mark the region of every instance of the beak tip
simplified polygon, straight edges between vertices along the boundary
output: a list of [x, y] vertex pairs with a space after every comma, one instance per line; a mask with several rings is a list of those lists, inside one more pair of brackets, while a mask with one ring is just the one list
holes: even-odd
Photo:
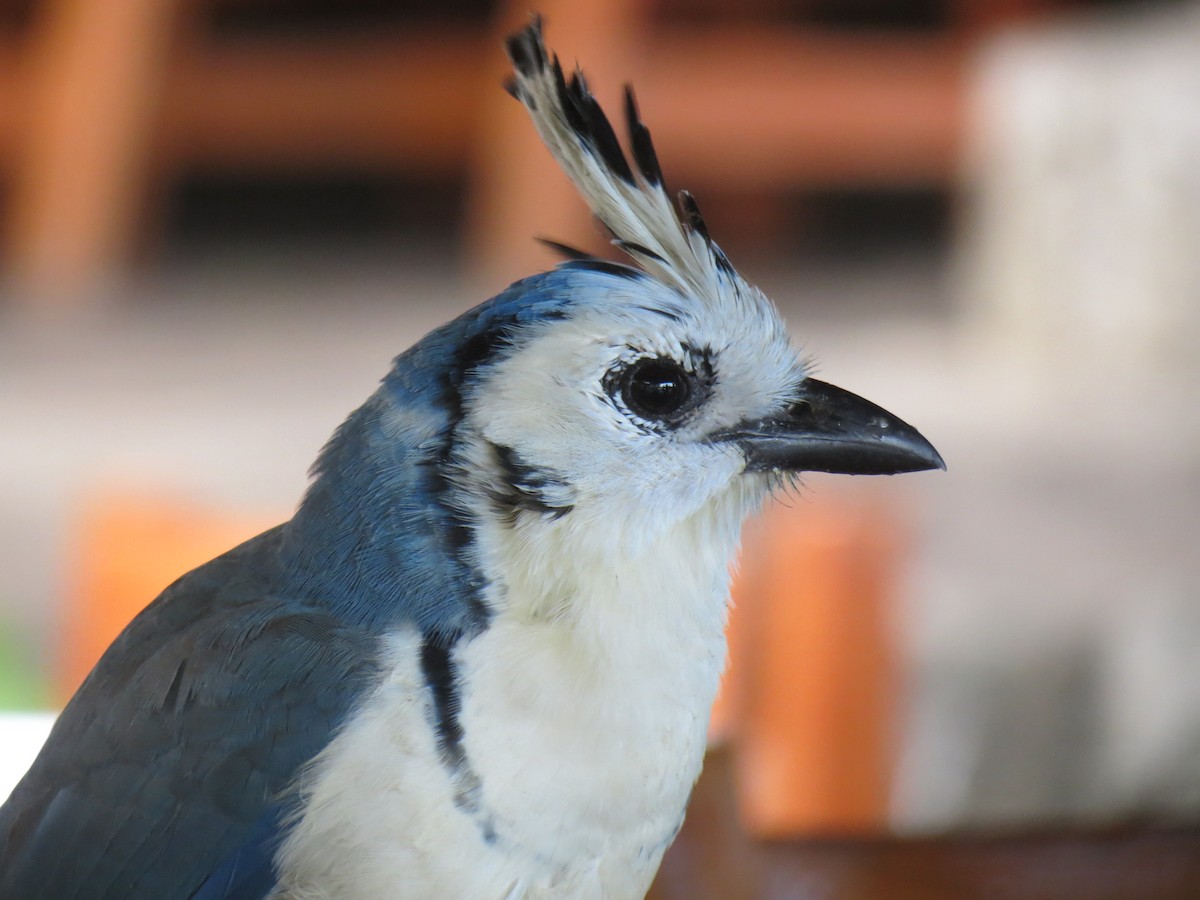
[[943, 458], [937, 449], [925, 438], [911, 426], [903, 425], [904, 435], [895, 448], [908, 463], [908, 467], [898, 467], [896, 472], [941, 471], [946, 471], [947, 467]]
[[943, 458], [936, 448], [929, 444], [928, 446], [929, 466], [929, 470], [947, 471], [947, 466]]

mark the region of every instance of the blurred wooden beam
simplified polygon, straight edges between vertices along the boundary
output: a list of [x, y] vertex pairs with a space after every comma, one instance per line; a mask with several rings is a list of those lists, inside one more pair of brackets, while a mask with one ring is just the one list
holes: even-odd
[[7, 175], [12, 172], [19, 136], [25, 128], [24, 118], [27, 107], [24, 94], [25, 82], [21, 75], [20, 42], [6, 35], [0, 42], [0, 170]]
[[[442, 174], [461, 172], [470, 155], [480, 74], [485, 55], [500, 53], [483, 30], [440, 28], [367, 37], [312, 40], [255, 38], [187, 48], [171, 62], [157, 136], [159, 157], [168, 166], [281, 169], [349, 165], [392, 169], [407, 166]], [[503, 102], [498, 83], [493, 102]]]
[[[666, 30], [656, 38], [652, 59], [629, 54], [640, 99], [661, 150], [674, 153], [669, 168], [676, 177], [707, 178], [718, 168], [737, 186], [911, 180], [942, 182], [954, 164], [961, 118], [965, 47], [954, 39], [821, 34], [813, 31], [723, 27], [719, 30]], [[471, 138], [481, 101], [498, 105], [501, 51], [490, 33], [442, 28], [351, 39], [245, 39], [175, 52], [164, 67], [155, 138], [157, 155], [168, 164], [224, 167], [418, 164], [453, 173], [472, 155]], [[0, 141], [12, 139], [23, 103], [15, 48], [0, 47]], [[494, 97], [480, 92], [484, 70], [496, 72]], [[66, 73], [37, 91], [38, 98], [66, 86]]]
[[[0, 100], [12, 94], [12, 107], [0, 106], [0, 143], [18, 140], [6, 262], [17, 283], [37, 294], [71, 296], [107, 279], [126, 261], [137, 234], [141, 199], [154, 175], [184, 168], [297, 170], [336, 167], [415, 170], [440, 177], [468, 171], [473, 201], [467, 254], [490, 281], [546, 263], [528, 237], [535, 232], [587, 243], [591, 235], [588, 216], [529, 128], [521, 110], [499, 94], [505, 67], [499, 39], [526, 20], [524, 9], [513, 3], [497, 29], [458, 25], [356, 37], [174, 40], [173, 3], [160, 0], [47, 0], [44, 19], [32, 33], [28, 68], [4, 77], [11, 62], [0, 56]], [[567, 64], [584, 58], [602, 100], [612, 109], [623, 81], [634, 81], [673, 187], [719, 180], [723, 188], [757, 190], [837, 184], [944, 183], [954, 172], [961, 127], [966, 46], [952, 37], [845, 34], [755, 26], [665, 29], [650, 36], [642, 7], [632, 0], [594, 5], [545, 0], [542, 7], [553, 24], [552, 42]], [[639, 52], [652, 38], [654, 53]]]
[[178, 3], [159, 0], [46, 0], [39, 9], [40, 20], [27, 47], [25, 130], [17, 147], [7, 263], [16, 288], [55, 305], [74, 302], [104, 280], [116, 259], [123, 259], [138, 214], [151, 120]]
[[967, 46], [952, 36], [911, 36], [825, 33], [806, 29], [770, 29], [759, 26], [667, 31], [655, 39], [655, 51], [635, 78], [644, 118], [652, 128], [667, 174], [677, 180], [710, 178], [719, 172], [722, 184], [733, 187], [804, 187], [833, 184], [944, 183], [954, 172], [963, 116]]

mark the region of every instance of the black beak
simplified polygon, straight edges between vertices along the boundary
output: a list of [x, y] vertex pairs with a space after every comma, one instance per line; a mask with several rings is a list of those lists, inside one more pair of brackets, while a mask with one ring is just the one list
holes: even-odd
[[914, 428], [880, 407], [854, 394], [829, 384], [810, 378], [803, 381], [794, 400], [781, 414], [762, 420], [742, 423], [722, 433], [718, 439], [736, 441], [744, 449], [747, 471], [810, 471], [847, 474], [893, 474], [947, 468], [937, 450]]

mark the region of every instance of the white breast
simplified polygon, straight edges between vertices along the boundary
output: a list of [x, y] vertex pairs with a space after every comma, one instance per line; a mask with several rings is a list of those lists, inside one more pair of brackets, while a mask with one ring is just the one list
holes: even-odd
[[[456, 784], [437, 753], [431, 699], [419, 668], [419, 636], [412, 632], [393, 636], [388, 646], [390, 674], [360, 712], [317, 760], [308, 779], [306, 811], [279, 854], [282, 897], [306, 898], [634, 898], [643, 896], [679, 824], [702, 761], [709, 712], [725, 653], [723, 632], [728, 560], [736, 535], [707, 516], [668, 537], [681, 545], [624, 559], [617, 569], [580, 553], [578, 527], [524, 534], [499, 527], [481, 534], [481, 547], [495, 559], [524, 560], [495, 581], [490, 599], [495, 615], [486, 631], [456, 647], [464, 753], [479, 785], [474, 810], [454, 804]], [[530, 548], [530, 540], [560, 544]], [[565, 570], [551, 561], [573, 560]]]

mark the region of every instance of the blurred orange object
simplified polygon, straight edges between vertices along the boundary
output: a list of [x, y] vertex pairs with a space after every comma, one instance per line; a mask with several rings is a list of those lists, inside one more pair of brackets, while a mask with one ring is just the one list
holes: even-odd
[[128, 622], [165, 588], [183, 574], [275, 524], [263, 517], [227, 513], [166, 495], [134, 491], [107, 490], [97, 493], [85, 502], [77, 520], [55, 682], [56, 698], [63, 703], [72, 695], [111, 642]]
[[886, 828], [894, 754], [894, 721], [898, 690], [897, 670], [888, 624], [900, 547], [898, 518], [878, 493], [840, 491], [824, 484], [819, 495], [807, 495], [792, 507], [776, 504], [747, 528], [741, 570], [734, 586], [735, 609], [730, 626], [731, 665], [718, 713], [735, 742], [735, 766], [740, 812], [747, 829], [757, 838], [869, 834]]

